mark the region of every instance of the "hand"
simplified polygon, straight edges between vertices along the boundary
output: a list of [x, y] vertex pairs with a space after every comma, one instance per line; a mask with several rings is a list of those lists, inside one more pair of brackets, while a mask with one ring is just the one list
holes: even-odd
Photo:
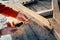
[[25, 22], [26, 24], [28, 21], [28, 19], [24, 14], [20, 13], [17, 15], [17, 19]]
[[1, 35], [11, 34], [16, 32], [16, 31], [19, 29], [15, 27], [13, 22], [12, 25], [8, 22], [7, 23], [7, 27], [1, 30]]

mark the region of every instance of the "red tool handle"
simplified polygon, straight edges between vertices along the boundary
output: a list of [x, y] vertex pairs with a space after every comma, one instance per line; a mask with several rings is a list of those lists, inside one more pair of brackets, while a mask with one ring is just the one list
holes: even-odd
[[17, 11], [12, 9], [13, 8], [8, 7], [3, 4], [0, 3], [0, 13], [6, 16], [10, 16], [16, 18], [16, 17], [18, 13]]

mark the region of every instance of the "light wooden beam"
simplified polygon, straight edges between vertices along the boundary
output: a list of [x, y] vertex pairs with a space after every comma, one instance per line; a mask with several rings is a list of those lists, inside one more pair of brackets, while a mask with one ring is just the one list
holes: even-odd
[[[52, 4], [53, 12], [53, 19], [56, 20], [51, 22], [51, 23], [53, 27], [54, 27], [54, 31], [56, 31], [54, 33], [57, 39], [58, 40], [60, 40], [60, 29], [59, 31], [60, 25], [60, 14], [58, 4], [58, 0], [52, 0]], [[51, 21], [51, 20], [50, 19], [50, 21]], [[53, 23], [52, 24], [52, 22], [53, 22]], [[53, 26], [53, 25], [54, 25], [55, 26]]]
[[53, 0], [53, 17], [60, 25], [60, 14], [58, 4], [58, 0]]

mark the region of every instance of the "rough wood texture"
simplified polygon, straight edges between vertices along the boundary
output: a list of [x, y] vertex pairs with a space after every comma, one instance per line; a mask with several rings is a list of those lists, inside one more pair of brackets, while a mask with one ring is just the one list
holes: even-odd
[[45, 1], [47, 0], [40, 1], [42, 0], [37, 0], [37, 3], [33, 3], [32, 5], [32, 3], [28, 5], [26, 5], [24, 6], [30, 9], [35, 12], [37, 12], [37, 14], [39, 14], [43, 16], [52, 15], [52, 13], [48, 13], [53, 11], [52, 6], [52, 0], [47, 1], [49, 0]]
[[51, 1], [39, 1], [37, 0], [37, 3], [29, 5], [26, 5], [26, 7], [27, 7], [33, 11], [38, 12], [38, 11], [47, 10], [52, 8], [51, 5]]

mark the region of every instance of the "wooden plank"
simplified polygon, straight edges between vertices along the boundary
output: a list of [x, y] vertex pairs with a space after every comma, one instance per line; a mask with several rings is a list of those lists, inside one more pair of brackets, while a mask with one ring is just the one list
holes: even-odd
[[60, 14], [58, 5], [58, 1], [57, 3], [58, 0], [53, 0], [53, 17], [60, 25]]
[[53, 19], [51, 19], [49, 20], [51, 24], [51, 25], [54, 29], [55, 32], [54, 33], [57, 39], [58, 40], [60, 40], [60, 28], [59, 30], [60, 26], [60, 14], [58, 4], [58, 0], [52, 0], [52, 4], [53, 14]]

